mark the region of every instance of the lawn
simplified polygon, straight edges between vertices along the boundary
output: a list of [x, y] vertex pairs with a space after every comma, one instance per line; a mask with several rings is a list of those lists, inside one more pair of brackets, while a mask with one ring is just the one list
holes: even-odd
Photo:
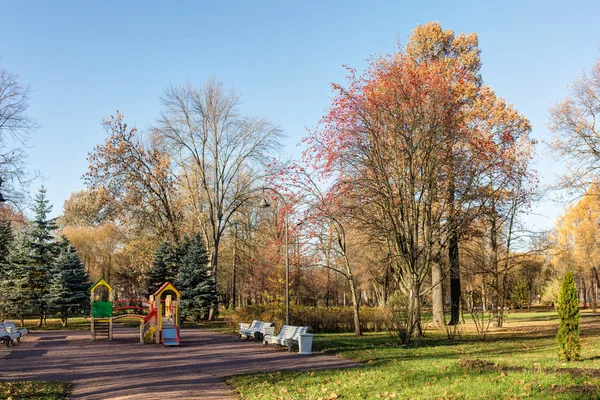
[[[59, 330], [63, 329], [76, 330], [90, 330], [90, 324], [89, 320], [82, 316], [76, 316], [68, 319], [68, 323], [67, 327], [63, 327], [60, 318], [47, 318], [45, 326], [38, 327], [39, 319], [24, 319], [24, 326], [32, 330]], [[17, 325], [20, 326], [20, 321], [14, 320]]]
[[68, 398], [70, 384], [66, 382], [32, 381], [20, 381], [18, 382], [0, 382], [0, 399], [24, 400], [35, 399], [59, 400]]
[[478, 341], [467, 326], [462, 326], [460, 335], [450, 342], [440, 333], [428, 331], [424, 339], [408, 347], [400, 346], [388, 334], [368, 334], [360, 338], [338, 334], [315, 335], [315, 349], [361, 362], [363, 366], [354, 369], [305, 372], [284, 372], [235, 376], [228, 381], [244, 399], [456, 399], [504, 399], [521, 398], [544, 399], [577, 399], [600, 398], [600, 316], [582, 315], [582, 361], [566, 364], [558, 360], [554, 337], [557, 324], [554, 312], [540, 313], [514, 313], [510, 315], [504, 328], [493, 331], [485, 342]]

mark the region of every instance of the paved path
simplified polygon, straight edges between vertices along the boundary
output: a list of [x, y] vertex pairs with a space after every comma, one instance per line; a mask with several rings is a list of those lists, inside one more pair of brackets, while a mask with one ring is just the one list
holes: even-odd
[[161, 345], [142, 345], [136, 342], [140, 331], [116, 324], [114, 342], [102, 341], [90, 342], [89, 331], [52, 331], [34, 332], [26, 337], [20, 345], [0, 350], [0, 364], [8, 364], [11, 368], [4, 368], [0, 380], [63, 380], [74, 382], [73, 398], [90, 399], [146, 399], [170, 397], [184, 399], [236, 399], [235, 395], [225, 382], [227, 377], [237, 374], [264, 371], [325, 369], [350, 367], [358, 365], [348, 360], [320, 354], [307, 355], [303, 356], [270, 346], [266, 347], [259, 343], [242, 341], [234, 336], [196, 329], [184, 329], [181, 334], [182, 346], [165, 348]]

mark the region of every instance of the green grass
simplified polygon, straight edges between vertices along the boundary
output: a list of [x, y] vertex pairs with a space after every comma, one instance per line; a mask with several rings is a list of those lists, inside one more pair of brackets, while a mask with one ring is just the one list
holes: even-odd
[[[45, 326], [37, 326], [39, 319], [25, 319], [25, 326], [31, 330], [60, 330], [64, 329], [73, 330], [90, 330], [90, 322], [84, 317], [79, 316], [77, 317], [73, 317], [68, 319], [67, 327], [63, 327], [60, 318], [47, 318]], [[19, 327], [21, 323], [17, 320], [13, 320]]]
[[70, 388], [70, 384], [66, 382], [34, 381], [14, 381], [12, 382], [0, 382], [0, 399], [10, 399], [14, 400], [21, 399], [25, 400], [30, 399], [43, 399], [54, 400], [67, 399]]
[[[387, 334], [370, 334], [358, 339], [350, 335], [328, 334], [315, 336], [314, 349], [361, 362], [361, 367], [343, 370], [267, 373], [237, 376], [229, 380], [243, 399], [434, 399], [502, 399], [521, 398], [544, 399], [577, 399], [600, 398], [600, 336], [597, 324], [592, 330], [591, 325], [582, 341], [582, 361], [567, 364], [558, 360], [554, 336], [555, 322], [547, 322], [542, 328], [496, 332], [485, 342], [479, 341], [468, 332], [461, 335], [459, 340], [449, 341], [439, 334], [430, 333], [419, 343], [408, 347], [400, 346]], [[518, 318], [521, 329], [536, 321], [537, 313]]]

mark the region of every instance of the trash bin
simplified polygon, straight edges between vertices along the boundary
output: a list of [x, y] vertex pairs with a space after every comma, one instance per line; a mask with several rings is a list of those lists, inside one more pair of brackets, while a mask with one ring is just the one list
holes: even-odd
[[312, 352], [312, 348], [313, 334], [305, 333], [299, 335], [299, 354], [311, 354]]

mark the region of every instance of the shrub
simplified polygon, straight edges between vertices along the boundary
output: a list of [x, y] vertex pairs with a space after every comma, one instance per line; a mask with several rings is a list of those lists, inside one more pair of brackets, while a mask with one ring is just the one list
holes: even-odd
[[543, 287], [542, 302], [547, 305], [552, 305], [556, 307], [557, 300], [561, 285], [561, 281], [558, 277], [549, 282]]
[[397, 337], [402, 344], [408, 344], [410, 341], [413, 329], [410, 325], [409, 310], [409, 300], [407, 296], [399, 292], [396, 292], [389, 298], [385, 309], [386, 319], [386, 327], [389, 333]]
[[556, 337], [559, 349], [559, 357], [567, 361], [578, 360], [580, 355], [579, 301], [572, 271], [568, 271], [562, 283], [558, 297], [558, 307], [559, 325], [557, 337]]
[[[294, 325], [311, 327], [313, 332], [320, 333], [354, 332], [353, 312], [352, 307], [315, 307], [290, 305], [290, 323]], [[227, 311], [224, 315], [232, 331], [237, 331], [239, 322], [250, 322], [255, 319], [268, 322], [273, 322], [280, 328], [285, 322], [285, 308], [283, 304], [277, 303], [270, 305], [254, 305], [238, 308], [234, 311]], [[361, 330], [366, 331], [380, 331], [385, 329], [386, 319], [384, 310], [377, 308], [361, 307]]]

